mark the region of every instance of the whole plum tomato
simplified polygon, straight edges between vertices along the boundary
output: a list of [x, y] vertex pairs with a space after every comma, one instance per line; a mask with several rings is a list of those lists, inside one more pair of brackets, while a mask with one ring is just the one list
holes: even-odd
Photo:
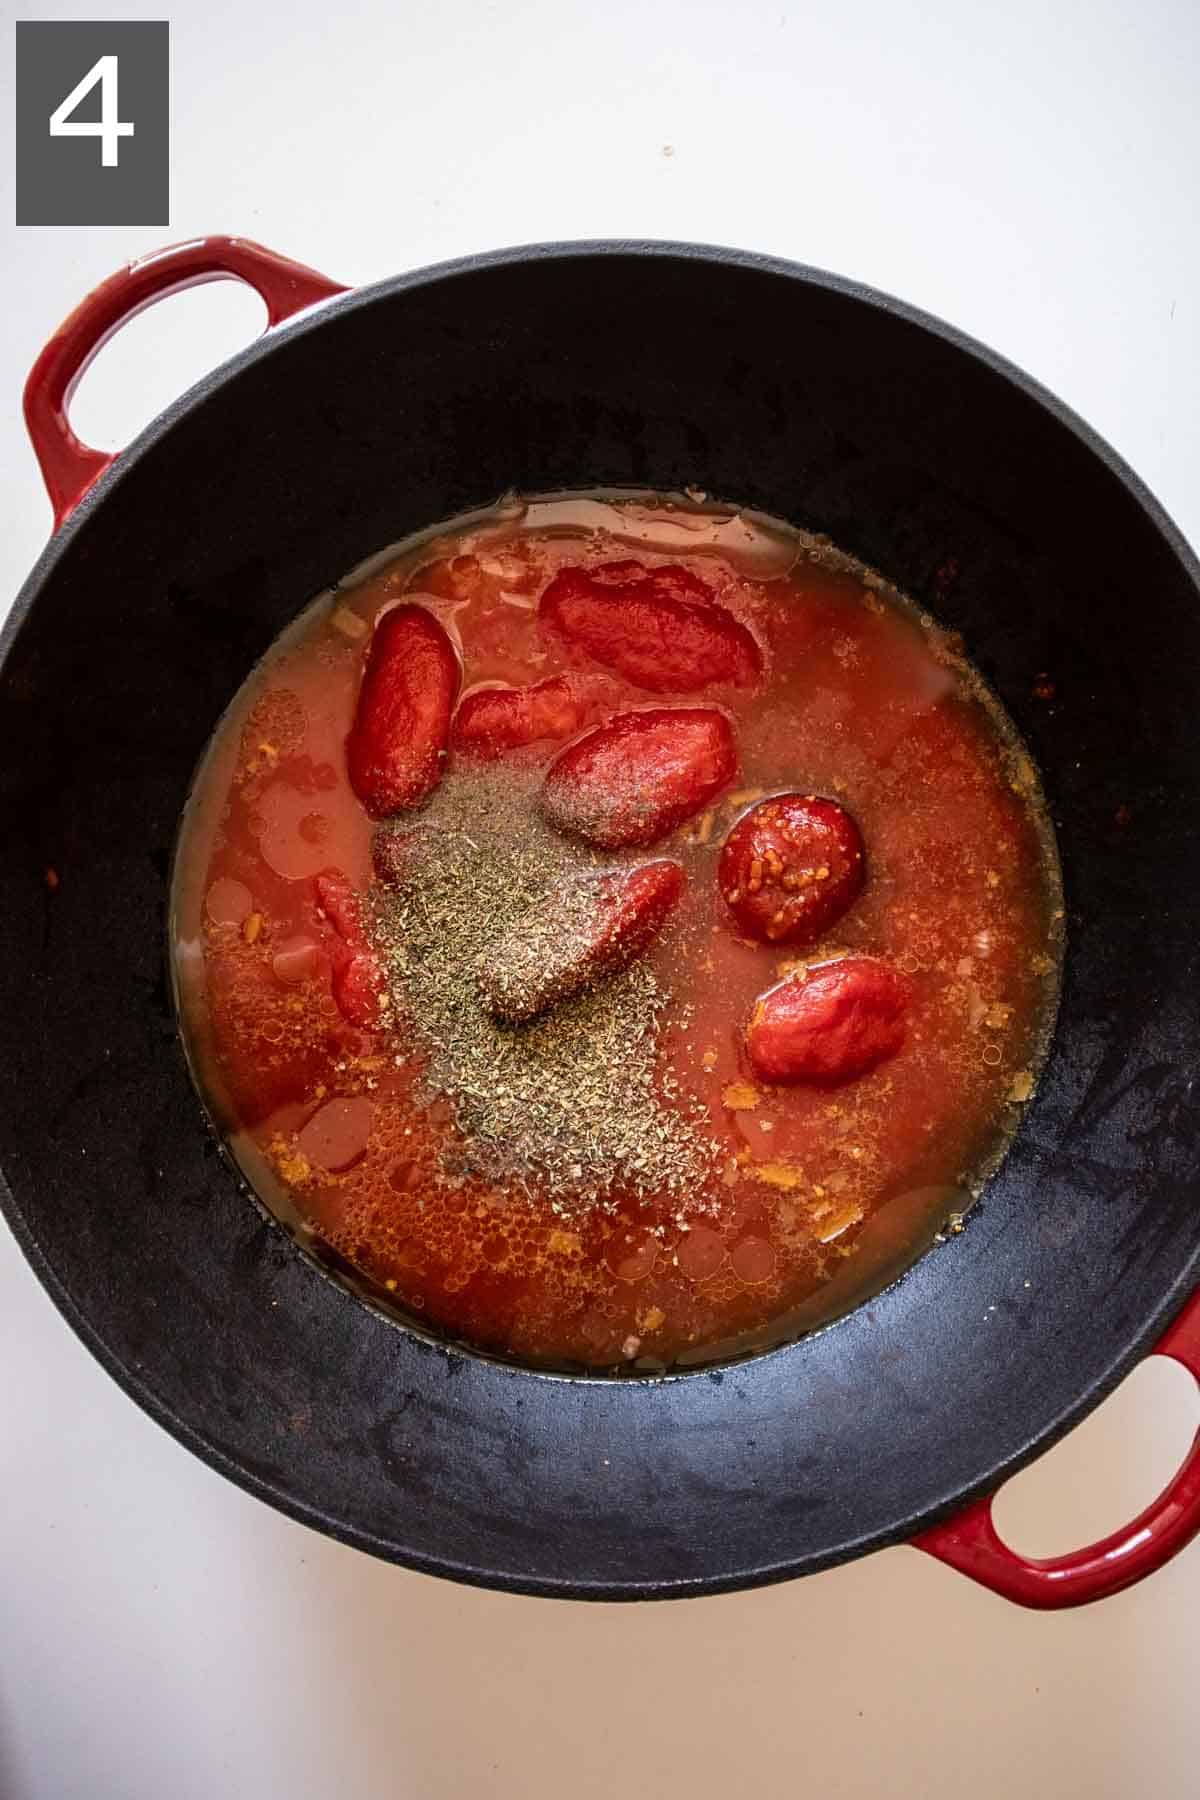
[[578, 651], [649, 692], [691, 694], [718, 683], [746, 688], [758, 680], [762, 672], [762, 652], [750, 630], [717, 602], [709, 587], [683, 566], [671, 565], [648, 569], [633, 560], [591, 568], [564, 568], [552, 579], [539, 604], [539, 617], [545, 626]]
[[891, 964], [872, 957], [847, 957], [792, 974], [757, 999], [746, 1033], [747, 1052], [754, 1072], [765, 1082], [835, 1086], [867, 1073], [895, 1055], [903, 1045], [912, 990], [908, 981]]
[[440, 621], [423, 606], [405, 603], [383, 613], [377, 620], [367, 653], [352, 725], [346, 739], [347, 770], [352, 788], [371, 818], [381, 820], [420, 804], [441, 780], [451, 716], [462, 676], [458, 655]]
[[569, 737], [581, 727], [587, 706], [566, 678], [558, 676], [524, 687], [495, 684], [474, 689], [461, 699], [452, 727], [452, 743], [456, 750], [481, 760], [493, 760], [514, 749], [521, 749], [541, 742]]
[[740, 930], [748, 937], [765, 943], [811, 946], [849, 909], [861, 890], [865, 876], [865, 852], [856, 822], [835, 800], [791, 792], [761, 801], [736, 822], [723, 845], [718, 866], [718, 883], [726, 903]]
[[652, 943], [678, 901], [685, 884], [684, 870], [676, 861], [660, 859], [638, 866], [588, 872], [560, 882], [486, 950], [475, 966], [480, 987], [494, 1015], [511, 1023], [522, 1023], [629, 966]]
[[605, 849], [651, 845], [710, 803], [736, 774], [738, 759], [733, 729], [727, 716], [716, 708], [694, 707], [640, 709], [615, 715], [562, 750], [545, 775], [540, 801], [542, 816], [559, 829]]

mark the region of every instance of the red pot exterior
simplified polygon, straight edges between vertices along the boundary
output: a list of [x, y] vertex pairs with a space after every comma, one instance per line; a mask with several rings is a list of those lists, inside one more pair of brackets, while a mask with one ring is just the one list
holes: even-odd
[[[1156, 1500], [1124, 1528], [1079, 1551], [1058, 1557], [1033, 1559], [1021, 1556], [1000, 1538], [992, 1518], [993, 1496], [987, 1496], [911, 1540], [917, 1547], [1015, 1603], [1043, 1611], [1085, 1605], [1131, 1587], [1169, 1562], [1200, 1532], [1200, 1435], [1199, 1431], [1179, 1471]], [[1200, 1295], [1194, 1297], [1154, 1351], [1174, 1358], [1200, 1382]]]
[[132, 262], [91, 291], [46, 344], [29, 375], [24, 392], [25, 420], [54, 510], [57, 529], [115, 457], [81, 443], [66, 417], [70, 398], [83, 373], [103, 344], [135, 315], [167, 294], [215, 280], [239, 279], [254, 289], [266, 304], [268, 330], [315, 303], [346, 291], [344, 286], [245, 239], [216, 236], [183, 242]]

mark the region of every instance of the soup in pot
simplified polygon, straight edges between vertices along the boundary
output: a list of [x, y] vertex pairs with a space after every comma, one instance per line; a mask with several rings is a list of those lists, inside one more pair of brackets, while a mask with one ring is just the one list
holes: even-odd
[[546, 1368], [647, 1372], [717, 1360], [792, 1337], [859, 1302], [958, 1222], [1003, 1151], [1033, 1090], [1054, 1018], [1063, 918], [1057, 860], [1034, 763], [960, 642], [870, 570], [805, 532], [687, 495], [516, 500], [392, 548], [310, 606], [254, 670], [221, 723], [198, 777], [182, 831], [172, 924], [182, 1022], [197, 1077], [235, 1157], [259, 1196], [311, 1246], [401, 1317], [484, 1350]]

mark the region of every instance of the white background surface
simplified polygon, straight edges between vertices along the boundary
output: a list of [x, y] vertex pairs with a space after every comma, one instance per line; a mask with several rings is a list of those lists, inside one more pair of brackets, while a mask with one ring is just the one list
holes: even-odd
[[[131, 255], [204, 231], [238, 231], [352, 283], [478, 248], [541, 238], [633, 233], [741, 244], [831, 267], [898, 293], [982, 337], [1046, 382], [1110, 438], [1200, 543], [1200, 231], [1200, 10], [1192, 0], [1010, 0], [1002, 7], [949, 0], [725, 1], [438, 0], [381, 5], [218, 0], [173, 10], [173, 216], [169, 231], [15, 230], [7, 145], [0, 208], [5, 326], [0, 337], [0, 609], [42, 546], [50, 518], [19, 423], [19, 386], [43, 339], [86, 290]], [[0, 1233], [0, 1794], [2, 1800], [461, 1797], [781, 1795], [1190, 1800], [1200, 1791], [1200, 1542], [1146, 1586], [1078, 1615], [1022, 1614], [906, 1548], [774, 1591], [655, 1607], [586, 1607], [476, 1593], [382, 1566], [279, 1517], [211, 1473], [141, 1415], [81, 1349]], [[1193, 1383], [1161, 1360], [1146, 1366], [1080, 1430], [1005, 1492], [997, 1516], [1021, 1548], [1047, 1553], [1116, 1525], [1148, 1499], [1179, 1460], [1200, 1413]], [[224, 284], [169, 301], [106, 349], [74, 403], [81, 435], [113, 446], [262, 322], [256, 298]], [[22, 5], [20, 17], [163, 17], [165, 7]], [[11, 31], [0, 80], [11, 90]]]

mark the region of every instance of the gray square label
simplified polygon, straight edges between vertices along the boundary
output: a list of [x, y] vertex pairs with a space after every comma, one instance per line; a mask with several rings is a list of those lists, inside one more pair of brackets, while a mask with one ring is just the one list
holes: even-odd
[[169, 225], [169, 26], [167, 22], [85, 22], [17, 22], [15, 55], [16, 225]]

